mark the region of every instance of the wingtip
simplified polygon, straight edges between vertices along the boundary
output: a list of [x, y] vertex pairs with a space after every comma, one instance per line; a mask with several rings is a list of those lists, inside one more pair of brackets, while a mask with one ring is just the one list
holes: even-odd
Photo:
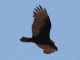
[[35, 7], [37, 8], [34, 8], [33, 15], [33, 17], [35, 17], [39, 15], [46, 16], [44, 17], [48, 16], [46, 9], [44, 8], [39, 4], [40, 5]]
[[34, 10], [33, 12], [33, 17], [37, 16], [36, 15], [36, 12]]
[[40, 7], [41, 7], [40, 3], [39, 6]]

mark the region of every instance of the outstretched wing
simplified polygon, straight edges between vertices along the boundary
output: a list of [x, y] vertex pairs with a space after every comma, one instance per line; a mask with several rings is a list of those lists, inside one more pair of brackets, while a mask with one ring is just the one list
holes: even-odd
[[34, 19], [32, 27], [32, 30], [33, 36], [36, 36], [40, 34], [44, 35], [42, 34], [49, 35], [50, 31], [51, 25], [50, 19], [45, 8], [43, 9], [39, 4], [39, 7], [36, 7], [34, 12], [33, 10], [34, 15], [33, 13], [33, 15]]

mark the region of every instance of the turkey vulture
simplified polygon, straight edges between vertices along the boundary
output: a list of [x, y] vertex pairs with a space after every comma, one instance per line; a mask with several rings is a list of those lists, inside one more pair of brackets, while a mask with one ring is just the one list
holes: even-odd
[[50, 38], [50, 34], [51, 24], [50, 19], [47, 12], [45, 8], [42, 8], [39, 4], [38, 8], [37, 6], [33, 12], [33, 16], [34, 20], [32, 26], [32, 38], [24, 37], [21, 38], [20, 41], [25, 42], [31, 42], [35, 43], [38, 47], [42, 48], [44, 53], [49, 54], [58, 50], [57, 46], [55, 44]]

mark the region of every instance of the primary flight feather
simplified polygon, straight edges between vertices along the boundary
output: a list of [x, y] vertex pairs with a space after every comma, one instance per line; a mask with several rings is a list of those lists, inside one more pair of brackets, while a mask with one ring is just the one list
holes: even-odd
[[51, 23], [50, 19], [47, 12], [45, 8], [42, 8], [39, 4], [38, 8], [37, 6], [33, 12], [33, 16], [34, 20], [32, 26], [32, 38], [22, 37], [20, 40], [23, 42], [31, 42], [35, 43], [38, 47], [42, 48], [44, 53], [49, 54], [58, 50], [58, 49], [54, 42], [50, 39], [50, 35]]

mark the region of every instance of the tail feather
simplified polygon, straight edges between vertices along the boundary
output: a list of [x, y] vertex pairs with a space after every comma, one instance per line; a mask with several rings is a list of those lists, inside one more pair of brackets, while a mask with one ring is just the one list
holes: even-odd
[[19, 40], [22, 42], [32, 42], [32, 38], [23, 37]]

